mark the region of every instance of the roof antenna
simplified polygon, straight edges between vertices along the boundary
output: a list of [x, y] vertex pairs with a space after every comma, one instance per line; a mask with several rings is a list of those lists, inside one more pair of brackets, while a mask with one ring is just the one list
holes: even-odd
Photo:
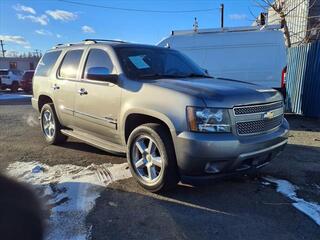
[[194, 21], [193, 28], [194, 32], [198, 32], [199, 27], [197, 18], [195, 16]]

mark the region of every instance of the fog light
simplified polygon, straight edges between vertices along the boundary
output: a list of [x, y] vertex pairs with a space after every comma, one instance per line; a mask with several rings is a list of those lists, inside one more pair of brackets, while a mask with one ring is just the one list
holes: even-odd
[[225, 162], [208, 162], [205, 166], [205, 171], [206, 173], [215, 174], [221, 172], [221, 171], [224, 167], [225, 166]]
[[207, 163], [205, 167], [205, 172], [208, 173], [219, 173], [220, 171], [217, 167], [210, 163]]

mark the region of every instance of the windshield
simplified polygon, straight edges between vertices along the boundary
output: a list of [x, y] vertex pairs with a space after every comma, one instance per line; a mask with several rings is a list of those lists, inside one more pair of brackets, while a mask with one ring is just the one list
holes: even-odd
[[209, 77], [205, 72], [187, 57], [177, 51], [169, 49], [154, 47], [116, 47], [115, 50], [117, 54], [124, 72], [128, 78], [133, 79], [148, 79], [171, 78], [201, 77]]

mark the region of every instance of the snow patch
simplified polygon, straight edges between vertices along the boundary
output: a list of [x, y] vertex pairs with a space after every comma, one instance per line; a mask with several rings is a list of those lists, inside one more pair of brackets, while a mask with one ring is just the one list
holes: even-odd
[[[50, 211], [49, 226], [46, 236], [48, 240], [68, 239], [75, 240], [90, 239], [90, 233], [92, 226], [87, 226], [85, 221], [87, 215], [94, 206], [96, 200], [107, 185], [115, 181], [123, 179], [130, 178], [131, 176], [127, 163], [113, 165], [109, 164], [96, 165], [92, 164], [86, 167], [77, 166], [69, 164], [50, 166], [36, 162], [16, 162], [9, 165], [7, 169], [8, 175], [17, 178], [22, 181], [32, 184], [39, 194], [42, 199], [45, 199], [47, 207]], [[112, 202], [110, 205], [117, 206], [117, 204]]]
[[297, 197], [296, 191], [299, 187], [295, 186], [288, 181], [286, 180], [276, 179], [272, 177], [266, 177], [265, 180], [276, 184], [277, 186], [277, 192], [278, 192], [294, 201], [292, 204], [297, 209], [305, 214], [315, 221], [319, 226], [320, 224], [320, 205], [317, 203], [312, 202], [308, 202], [301, 198]]

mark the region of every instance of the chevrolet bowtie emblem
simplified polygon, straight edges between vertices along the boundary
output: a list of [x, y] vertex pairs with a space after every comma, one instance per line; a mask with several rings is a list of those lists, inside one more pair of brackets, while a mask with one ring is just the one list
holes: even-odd
[[269, 120], [274, 118], [274, 113], [272, 111], [268, 111], [270, 112], [266, 112], [263, 116], [263, 119], [268, 119]]

